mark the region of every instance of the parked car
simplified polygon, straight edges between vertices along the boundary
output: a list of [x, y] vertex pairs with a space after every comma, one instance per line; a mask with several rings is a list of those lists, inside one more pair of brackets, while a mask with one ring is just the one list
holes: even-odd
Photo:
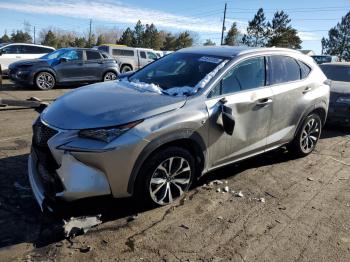
[[350, 63], [326, 63], [319, 66], [322, 67], [321, 68], [330, 81], [330, 101], [329, 112], [327, 122], [337, 124], [350, 124]]
[[97, 49], [105, 52], [117, 60], [119, 66], [122, 73], [124, 73], [137, 70], [150, 63], [158, 59], [159, 58], [156, 53], [153, 49], [139, 48], [135, 48], [119, 45], [102, 45], [97, 47]]
[[306, 156], [314, 150], [327, 115], [329, 99], [329, 86], [323, 82], [327, 79], [313, 59], [294, 50], [273, 48], [265, 49], [252, 49], [233, 47], [200, 47], [184, 49], [164, 57], [149, 65], [114, 82], [96, 84], [73, 91], [58, 99], [42, 113], [33, 126], [33, 141], [28, 168], [30, 183], [36, 198], [41, 207], [52, 206], [56, 199], [71, 201], [92, 196], [111, 195], [117, 198], [135, 196], [147, 202], [159, 205], [166, 205], [181, 197], [195, 179], [212, 170], [285, 145], [298, 156]]
[[8, 72], [8, 68], [9, 64], [22, 60], [29, 59], [33, 59], [38, 58], [46, 54], [53, 52], [55, 49], [51, 47], [47, 46], [31, 44], [19, 43], [9, 43], [7, 44], [2, 44], [0, 47], [0, 63], [2, 70], [3, 74], [7, 74]]
[[23, 85], [33, 85], [42, 90], [48, 90], [54, 88], [56, 84], [90, 82], [95, 82], [115, 80], [119, 73], [119, 68], [115, 60], [106, 54], [97, 50], [92, 49], [74, 48], [63, 48], [34, 60], [26, 60], [14, 63], [9, 66], [9, 78], [15, 83]]
[[312, 55], [311, 57], [315, 60], [317, 64], [320, 64], [334, 62], [338, 62], [340, 61], [338, 57], [337, 56], [323, 55]]

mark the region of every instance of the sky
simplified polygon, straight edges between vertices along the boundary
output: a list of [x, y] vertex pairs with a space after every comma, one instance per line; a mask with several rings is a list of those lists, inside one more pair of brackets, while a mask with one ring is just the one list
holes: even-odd
[[290, 17], [292, 26], [297, 29], [302, 40], [302, 48], [314, 50], [317, 54], [321, 52], [321, 38], [327, 35], [329, 29], [337, 24], [350, 9], [350, 0], [334, 0], [330, 1], [320, 0], [235, 0], [228, 1], [220, 0], [178, 0], [174, 1], [154, 0], [119, 0], [115, 1], [109, 0], [15, 0], [0, 0], [0, 36], [6, 31], [9, 35], [13, 30], [24, 29], [24, 21], [36, 28], [37, 36], [41, 30], [51, 27], [63, 30], [87, 33], [89, 26], [89, 22], [92, 18], [92, 30], [103, 27], [124, 29], [129, 26], [133, 27], [137, 21], [141, 20], [143, 24], [154, 23], [158, 29], [163, 29], [175, 33], [186, 30], [197, 32], [202, 43], [209, 38], [216, 43], [220, 43], [224, 4], [227, 3], [226, 28], [230, 27], [232, 22], [236, 22], [243, 33], [248, 23], [260, 7], [264, 9], [267, 19], [271, 20], [275, 11], [284, 10]]

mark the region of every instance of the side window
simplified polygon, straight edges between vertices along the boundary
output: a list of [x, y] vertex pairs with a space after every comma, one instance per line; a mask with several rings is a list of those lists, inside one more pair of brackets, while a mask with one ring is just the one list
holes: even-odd
[[154, 60], [158, 59], [157, 55], [151, 52], [147, 52], [147, 56], [149, 60], [150, 59]]
[[265, 86], [265, 57], [258, 57], [256, 58], [252, 58], [244, 61], [239, 64], [232, 69], [222, 80], [222, 94], [230, 93], [242, 90], [247, 90]]
[[113, 49], [112, 51], [112, 55], [115, 56], [134, 56], [134, 52], [133, 50], [117, 49]]
[[62, 55], [63, 58], [65, 58], [70, 61], [77, 60], [82, 60], [82, 51], [72, 50], [69, 51]]
[[34, 46], [27, 46], [23, 45], [22, 47], [21, 45], [21, 53], [26, 54], [34, 54], [38, 53], [36, 47]]
[[146, 59], [146, 53], [143, 51], [140, 52], [140, 57], [144, 59]]
[[311, 68], [307, 65], [304, 63], [300, 61], [298, 61], [299, 67], [300, 65], [301, 79], [303, 79], [307, 78], [311, 71]]
[[93, 51], [87, 50], [86, 53], [87, 60], [97, 60], [101, 59], [101, 56], [99, 52], [95, 51]]
[[12, 45], [10, 46], [4, 47], [2, 50], [3, 53], [6, 54], [18, 54], [20, 50], [19, 49], [17, 45]]
[[252, 89], [261, 87], [265, 86], [266, 80], [266, 73], [265, 58], [263, 57], [254, 58], [248, 59], [242, 62], [229, 71], [222, 79], [217, 86], [212, 89], [208, 97], [212, 97], [217, 96], [223, 94], [228, 94], [240, 91]]
[[270, 74], [269, 84], [271, 85], [289, 82], [300, 80], [301, 71], [299, 66], [297, 62], [293, 58], [285, 56], [271, 56], [270, 59], [270, 64], [269, 68]]

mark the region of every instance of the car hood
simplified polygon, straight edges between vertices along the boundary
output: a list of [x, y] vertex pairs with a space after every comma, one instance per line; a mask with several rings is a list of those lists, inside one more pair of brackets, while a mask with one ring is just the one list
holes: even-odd
[[42, 65], [46, 65], [48, 64], [48, 60], [42, 59], [30, 59], [28, 60], [23, 60], [15, 62], [11, 64], [11, 67], [15, 67], [30, 66], [42, 64]]
[[330, 85], [331, 89], [330, 87], [331, 94], [332, 92], [335, 93], [346, 94], [350, 94], [350, 82], [343, 82], [335, 81], [331, 81]]
[[61, 129], [81, 129], [107, 127], [115, 126], [125, 124], [134, 121], [147, 118], [182, 107], [186, 101], [186, 97], [177, 97], [156, 93], [132, 86], [129, 82], [113, 81], [114, 82], [99, 83], [79, 88], [64, 95], [57, 100], [44, 110], [41, 117], [45, 122], [54, 127]]

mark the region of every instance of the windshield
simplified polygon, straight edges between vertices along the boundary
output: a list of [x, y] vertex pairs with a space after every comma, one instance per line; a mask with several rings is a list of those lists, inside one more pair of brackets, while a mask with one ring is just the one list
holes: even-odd
[[130, 82], [138, 82], [156, 85], [165, 90], [172, 88], [178, 87], [194, 88], [198, 83], [227, 59], [226, 57], [212, 56], [198, 54], [184, 53], [179, 52], [164, 57], [141, 69], [128, 78]]
[[40, 58], [41, 59], [48, 59], [48, 60], [61, 58], [68, 50], [69, 52], [69, 49], [60, 49], [45, 55]]
[[346, 66], [334, 65], [335, 66], [329, 65], [320, 65], [321, 68], [327, 77], [329, 79], [335, 81], [350, 82], [350, 66]]

